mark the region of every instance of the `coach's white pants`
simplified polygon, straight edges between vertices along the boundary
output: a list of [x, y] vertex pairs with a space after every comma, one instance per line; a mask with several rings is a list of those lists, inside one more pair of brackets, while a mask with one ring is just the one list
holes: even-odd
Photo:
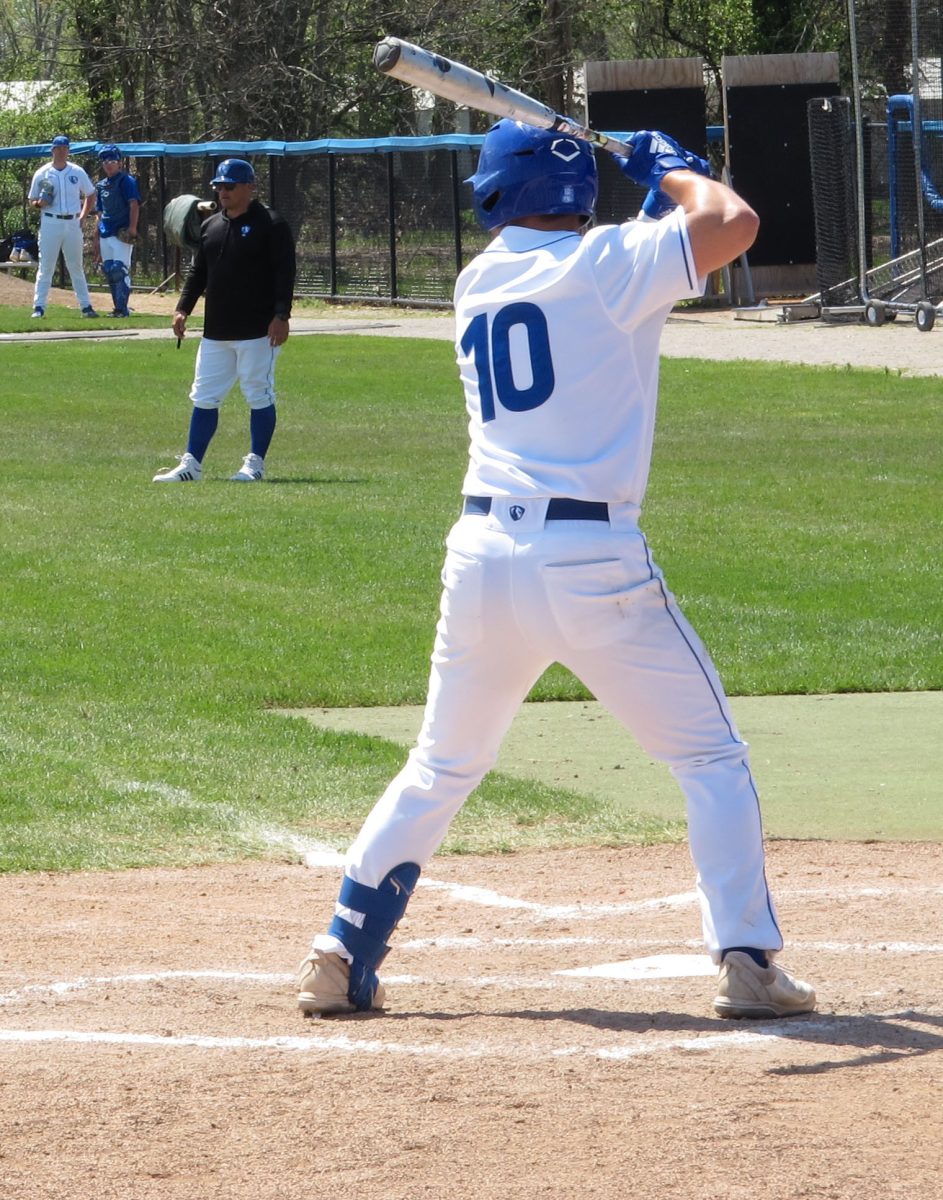
[[612, 507], [612, 522], [543, 521], [546, 500], [527, 502], [525, 517], [515, 522], [508, 501], [495, 501], [491, 516], [463, 516], [451, 529], [442, 577], [444, 586], [423, 726], [407, 762], [369, 815], [347, 856], [346, 871], [354, 879], [375, 888], [391, 868], [406, 860], [423, 866], [442, 842], [452, 818], [494, 762], [503, 737], [533, 684], [554, 660], [570, 668], [635, 737], [648, 755], [667, 763], [686, 796], [690, 849], [697, 871], [705, 944], [716, 962], [721, 949], [735, 945], [780, 950], [783, 942], [766, 882], [760, 811], [745, 744], [738, 734], [720, 680], [703, 645], [678, 608], [651, 556], [633, 506]]
[[83, 256], [84, 244], [81, 223], [78, 219], [61, 220], [45, 213], [41, 216], [38, 239], [39, 247], [39, 262], [34, 291], [34, 307], [46, 307], [49, 290], [52, 284], [60, 252], [63, 256], [77, 300], [82, 308], [91, 306], [91, 298], [83, 266]]
[[202, 338], [198, 349], [194, 379], [190, 394], [193, 406], [203, 408], [218, 408], [238, 379], [242, 393], [250, 408], [265, 408], [275, 403], [274, 378], [275, 363], [281, 348], [271, 346], [267, 337], [228, 341]]

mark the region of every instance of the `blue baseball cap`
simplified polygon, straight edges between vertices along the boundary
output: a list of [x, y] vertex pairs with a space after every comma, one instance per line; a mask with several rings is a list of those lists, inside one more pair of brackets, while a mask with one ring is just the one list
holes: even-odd
[[68, 136], [64, 135], [57, 135], [52, 140], [51, 146], [70, 146], [70, 140]]
[[100, 161], [120, 161], [122, 157], [121, 151], [117, 145], [113, 144], [108, 144], [101, 147], [98, 153], [98, 157]]
[[231, 158], [223, 161], [218, 165], [216, 175], [211, 181], [211, 186], [215, 187], [221, 184], [247, 184], [256, 182], [254, 170], [248, 161], [237, 158]]

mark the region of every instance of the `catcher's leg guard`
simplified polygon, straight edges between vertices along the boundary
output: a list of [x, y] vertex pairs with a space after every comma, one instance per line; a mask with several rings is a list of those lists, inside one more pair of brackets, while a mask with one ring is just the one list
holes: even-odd
[[115, 311], [124, 315], [128, 315], [128, 303], [131, 292], [130, 280], [127, 269], [121, 261], [112, 259], [103, 262], [103, 269], [107, 279], [112, 296]]
[[400, 921], [418, 881], [421, 869], [416, 863], [403, 863], [392, 869], [376, 888], [365, 886], [345, 875], [337, 903], [366, 916], [361, 928], [336, 914], [327, 932], [341, 941], [353, 957], [347, 998], [359, 1012], [371, 1009], [379, 982], [376, 972], [391, 948], [385, 943]]

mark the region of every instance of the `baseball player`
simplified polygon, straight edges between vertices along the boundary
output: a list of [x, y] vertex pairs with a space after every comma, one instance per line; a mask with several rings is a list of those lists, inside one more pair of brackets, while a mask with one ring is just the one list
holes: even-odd
[[99, 215], [96, 233], [96, 259], [106, 277], [113, 300], [113, 317], [126, 318], [131, 315], [128, 305], [132, 289], [130, 277], [130, 269], [133, 247], [137, 238], [141, 198], [137, 181], [126, 171], [121, 168], [122, 154], [117, 145], [109, 144], [100, 148], [98, 156], [105, 177], [96, 183], [96, 210]]
[[618, 160], [628, 177], [668, 199], [658, 219], [589, 228], [597, 197], [596, 161], [587, 143], [503, 119], [486, 136], [472, 183], [475, 214], [495, 239], [460, 273], [455, 290], [456, 352], [467, 408], [471, 446], [461, 515], [448, 534], [441, 606], [423, 726], [406, 764], [371, 812], [350, 849], [333, 920], [302, 963], [298, 1002], [305, 1014], [341, 1013], [382, 1007], [385, 994], [376, 974], [422, 869], [441, 843], [451, 820], [493, 763], [515, 713], [540, 675], [556, 660], [571, 669], [653, 756], [667, 764], [684, 792], [706, 946], [720, 971], [714, 1011], [726, 1017], [779, 1017], [813, 1010], [815, 992], [771, 962], [784, 943], [766, 881], [759, 803], [746, 752], [712, 661], [669, 590], [638, 524], [653, 444], [661, 329], [675, 301], [702, 293], [706, 275], [740, 255], [756, 237], [757, 215], [733, 191], [691, 168], [693, 157], [658, 132], [635, 133], [632, 156]]
[[289, 226], [278, 214], [255, 199], [255, 173], [249, 161], [233, 158], [222, 161], [211, 184], [217, 193], [221, 210], [201, 225], [200, 246], [187, 275], [173, 319], [173, 331], [178, 339], [185, 336], [187, 319], [199, 297], [205, 293], [204, 327], [190, 397], [193, 404], [187, 450], [176, 466], [154, 475], [154, 482], [188, 482], [201, 480], [203, 459], [217, 426], [220, 406], [237, 379], [250, 409], [250, 451], [231, 481], [252, 482], [263, 480], [264, 460], [276, 426], [274, 372], [277, 355], [288, 336], [295, 272], [295, 246]]
[[68, 158], [70, 139], [64, 135], [56, 135], [51, 144], [52, 161], [37, 169], [32, 178], [28, 193], [28, 202], [40, 211], [39, 248], [39, 264], [35, 285], [32, 318], [45, 317], [48, 294], [60, 254], [64, 257], [74, 291], [84, 318], [98, 318], [93, 307], [83, 265], [83, 237], [82, 222], [94, 203], [95, 189], [86, 171]]

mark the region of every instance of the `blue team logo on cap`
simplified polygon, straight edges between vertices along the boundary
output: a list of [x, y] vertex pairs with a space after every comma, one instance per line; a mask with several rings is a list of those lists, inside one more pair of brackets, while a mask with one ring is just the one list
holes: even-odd
[[525, 514], [526, 509], [522, 505], [514, 504], [509, 509], [509, 514], [514, 521], [519, 521]]

